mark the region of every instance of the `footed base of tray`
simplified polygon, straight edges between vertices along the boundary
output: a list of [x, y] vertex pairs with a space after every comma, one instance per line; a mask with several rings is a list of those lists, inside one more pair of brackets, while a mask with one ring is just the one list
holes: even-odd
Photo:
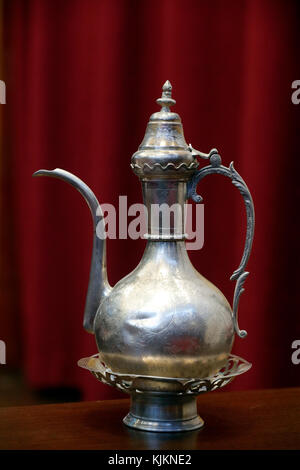
[[205, 422], [197, 415], [197, 397], [193, 395], [177, 395], [146, 393], [133, 393], [131, 396], [131, 406], [130, 411], [123, 420], [124, 424], [132, 428], [146, 431], [161, 432], [174, 432], [191, 431], [202, 428]]
[[229, 383], [236, 377], [251, 369], [251, 364], [240, 357], [230, 354], [225, 366], [212, 377], [198, 378], [187, 378], [148, 376], [118, 373], [111, 370], [102, 362], [98, 354], [79, 360], [78, 365], [83, 368], [89, 370], [99, 381], [112, 386], [131, 395], [131, 406], [130, 411], [122, 421], [129, 427], [138, 430], [158, 432], [176, 432], [199, 430], [204, 424], [203, 420], [197, 415], [197, 395], [219, 389]]

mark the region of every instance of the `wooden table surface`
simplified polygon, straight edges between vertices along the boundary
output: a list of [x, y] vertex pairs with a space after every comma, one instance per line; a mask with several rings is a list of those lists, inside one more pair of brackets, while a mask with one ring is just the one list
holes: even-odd
[[235, 392], [214, 392], [201, 395], [198, 399], [198, 407], [199, 413], [205, 421], [205, 427], [198, 431], [170, 434], [145, 432], [132, 430], [123, 425], [122, 418], [128, 413], [129, 399], [34, 406], [0, 408], [0, 449], [131, 449], [162, 449], [273, 449], [300, 449], [300, 388], [281, 389]]

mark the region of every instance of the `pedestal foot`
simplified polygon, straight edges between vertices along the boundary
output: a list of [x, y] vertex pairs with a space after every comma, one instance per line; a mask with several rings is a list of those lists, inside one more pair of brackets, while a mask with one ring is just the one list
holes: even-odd
[[197, 397], [193, 395], [173, 395], [166, 393], [157, 394], [144, 392], [144, 393], [135, 392], [131, 396], [131, 406], [130, 411], [123, 420], [124, 424], [132, 428], [146, 431], [159, 432], [175, 432], [190, 431], [199, 429], [204, 425], [204, 421], [197, 415]]

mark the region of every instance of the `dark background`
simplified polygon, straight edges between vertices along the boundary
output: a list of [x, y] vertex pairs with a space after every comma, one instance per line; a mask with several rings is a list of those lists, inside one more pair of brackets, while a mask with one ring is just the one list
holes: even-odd
[[[92, 224], [87, 207], [76, 191], [61, 182], [50, 179], [32, 179], [32, 173], [41, 168], [64, 168], [81, 177], [95, 192], [100, 202], [117, 205], [119, 195], [128, 195], [128, 203], [141, 202], [140, 183], [129, 167], [131, 156], [141, 143], [149, 116], [158, 109], [155, 102], [166, 79], [171, 81], [177, 105], [173, 109], [181, 115], [187, 142], [205, 153], [216, 146], [227, 167], [232, 160], [252, 191], [256, 212], [256, 232], [252, 255], [248, 267], [250, 272], [240, 304], [239, 326], [249, 332], [246, 339], [236, 339], [233, 352], [254, 363], [251, 370], [226, 389], [241, 389], [294, 386], [300, 385], [300, 367], [291, 363], [292, 342], [300, 337], [299, 304], [296, 300], [298, 289], [298, 177], [300, 105], [291, 103], [292, 82], [300, 78], [299, 51], [300, 2], [288, 0], [202, 1], [184, 0], [5, 0], [1, 1], [2, 23], [1, 79], [6, 82], [6, 105], [1, 105], [1, 181], [0, 338], [7, 344], [7, 364], [0, 366], [0, 376], [9, 370], [22, 372], [26, 386], [33, 390], [66, 387], [80, 391], [82, 399], [111, 398], [118, 394], [76, 366], [77, 359], [97, 352], [94, 338], [81, 329], [92, 245]], [[199, 190], [205, 202], [205, 242], [202, 250], [188, 252], [195, 267], [221, 289], [231, 303], [234, 285], [228, 279], [239, 263], [245, 235], [245, 217], [242, 197], [226, 178], [212, 176], [203, 181]], [[111, 285], [132, 270], [141, 258], [145, 241], [108, 240], [108, 273]]]

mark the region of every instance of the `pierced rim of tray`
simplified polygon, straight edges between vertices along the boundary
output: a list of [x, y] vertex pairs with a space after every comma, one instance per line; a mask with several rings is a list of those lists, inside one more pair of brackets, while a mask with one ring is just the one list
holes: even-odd
[[143, 375], [129, 374], [125, 374], [113, 371], [104, 364], [99, 357], [99, 353], [89, 357], [83, 358], [78, 361], [78, 366], [88, 370], [99, 380], [108, 385], [113, 386], [127, 393], [137, 392], [138, 393], [148, 392], [186, 394], [198, 394], [215, 390], [224, 386], [231, 382], [234, 378], [248, 371], [253, 365], [241, 357], [229, 353], [227, 364], [214, 375], [210, 377], [200, 378], [188, 378], [166, 377]]

